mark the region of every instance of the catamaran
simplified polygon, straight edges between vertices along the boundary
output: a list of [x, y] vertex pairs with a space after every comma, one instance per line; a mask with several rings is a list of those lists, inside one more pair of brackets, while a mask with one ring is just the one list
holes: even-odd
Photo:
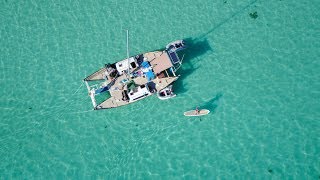
[[181, 67], [183, 58], [180, 58], [177, 52], [186, 48], [185, 41], [180, 40], [169, 43], [163, 51], [153, 51], [144, 53], [129, 57], [128, 38], [128, 30], [127, 33], [127, 58], [112, 64], [104, 64], [106, 65], [84, 79], [90, 97], [95, 110], [114, 108], [132, 103], [154, 94], [169, 86], [180, 77], [176, 74], [177, 70]]

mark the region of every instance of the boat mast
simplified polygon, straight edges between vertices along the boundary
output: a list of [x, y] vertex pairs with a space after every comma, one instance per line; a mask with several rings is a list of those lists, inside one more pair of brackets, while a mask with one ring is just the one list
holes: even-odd
[[127, 73], [129, 79], [130, 77], [130, 72], [129, 67], [130, 69], [129, 55], [129, 32], [127, 29], [127, 54], [128, 68]]

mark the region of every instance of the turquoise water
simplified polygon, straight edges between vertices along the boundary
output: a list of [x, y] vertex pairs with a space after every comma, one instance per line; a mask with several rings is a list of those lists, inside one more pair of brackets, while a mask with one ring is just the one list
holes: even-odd
[[[319, 61], [320, 51], [320, 4], [315, 0], [294, 2], [286, 0], [245, 0], [240, 2], [235, 0], [205, 1], [159, 1], [151, 0], [130, 1], [126, 0], [112, 1], [49, 1], [45, 2], [29, 1], [24, 2], [5, 0], [0, 2], [1, 35], [0, 62], [1, 73], [0, 128], [0, 179], [68, 178], [77, 179], [217, 179], [320, 179], [320, 103], [320, 65]], [[173, 85], [178, 97], [162, 102], [154, 96], [125, 107], [100, 111], [91, 111], [92, 106], [82, 79], [104, 65], [126, 57], [126, 29], [130, 29], [130, 55], [162, 48], [172, 40], [187, 39], [190, 48], [185, 51], [184, 65], [180, 70], [181, 78]], [[211, 110], [210, 114], [201, 118], [185, 118], [182, 113], [197, 106]], [[258, 17], [249, 16], [257, 12]]]

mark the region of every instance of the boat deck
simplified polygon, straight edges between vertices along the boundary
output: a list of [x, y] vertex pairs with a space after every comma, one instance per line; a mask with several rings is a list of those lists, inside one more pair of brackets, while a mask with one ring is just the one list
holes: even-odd
[[[127, 90], [125, 86], [123, 86], [120, 84], [116, 85], [116, 83], [109, 92], [110, 92], [111, 97], [100, 104], [99, 105], [100, 108], [104, 109], [117, 107], [129, 104], [130, 102], [123, 100], [123, 97], [122, 92], [125, 90]], [[155, 85], [156, 90], [159, 91], [163, 89], [178, 79], [178, 77], [167, 77], [165, 78], [157, 78], [152, 81]], [[145, 78], [140, 78], [137, 80], [142, 80]], [[136, 82], [136, 78], [134, 81]], [[144, 84], [146, 83], [141, 83]]]
[[150, 77], [145, 77], [149, 74], [144, 73], [142, 68], [138, 67], [130, 70], [131, 77], [125, 74], [123, 74], [115, 79], [113, 79], [106, 74], [107, 69], [104, 67], [87, 77], [84, 81], [105, 80], [106, 84], [107, 84], [114, 80], [114, 84], [110, 87], [109, 92], [111, 97], [107, 99], [98, 105], [96, 109], [102, 109], [113, 108], [125, 105], [132, 103], [132, 101], [124, 100], [125, 99], [123, 95], [125, 90], [127, 90], [127, 82], [133, 80], [135, 84], [139, 86], [145, 84], [150, 83], [153, 88], [149, 89], [152, 93], [144, 97], [152, 95], [154, 90], [157, 92], [165, 88], [172, 83], [178, 79], [178, 76], [169, 77], [167, 73], [163, 72], [173, 66], [170, 59], [169, 55], [164, 51], [155, 51], [151, 52], [148, 52], [143, 54], [143, 60], [148, 61], [152, 70], [153, 75], [150, 81]]

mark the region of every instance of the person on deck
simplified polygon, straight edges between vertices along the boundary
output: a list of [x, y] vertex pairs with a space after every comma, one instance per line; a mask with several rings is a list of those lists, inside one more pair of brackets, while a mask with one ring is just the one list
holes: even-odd
[[198, 114], [200, 113], [200, 109], [199, 111], [198, 107], [196, 107], [195, 113]]

